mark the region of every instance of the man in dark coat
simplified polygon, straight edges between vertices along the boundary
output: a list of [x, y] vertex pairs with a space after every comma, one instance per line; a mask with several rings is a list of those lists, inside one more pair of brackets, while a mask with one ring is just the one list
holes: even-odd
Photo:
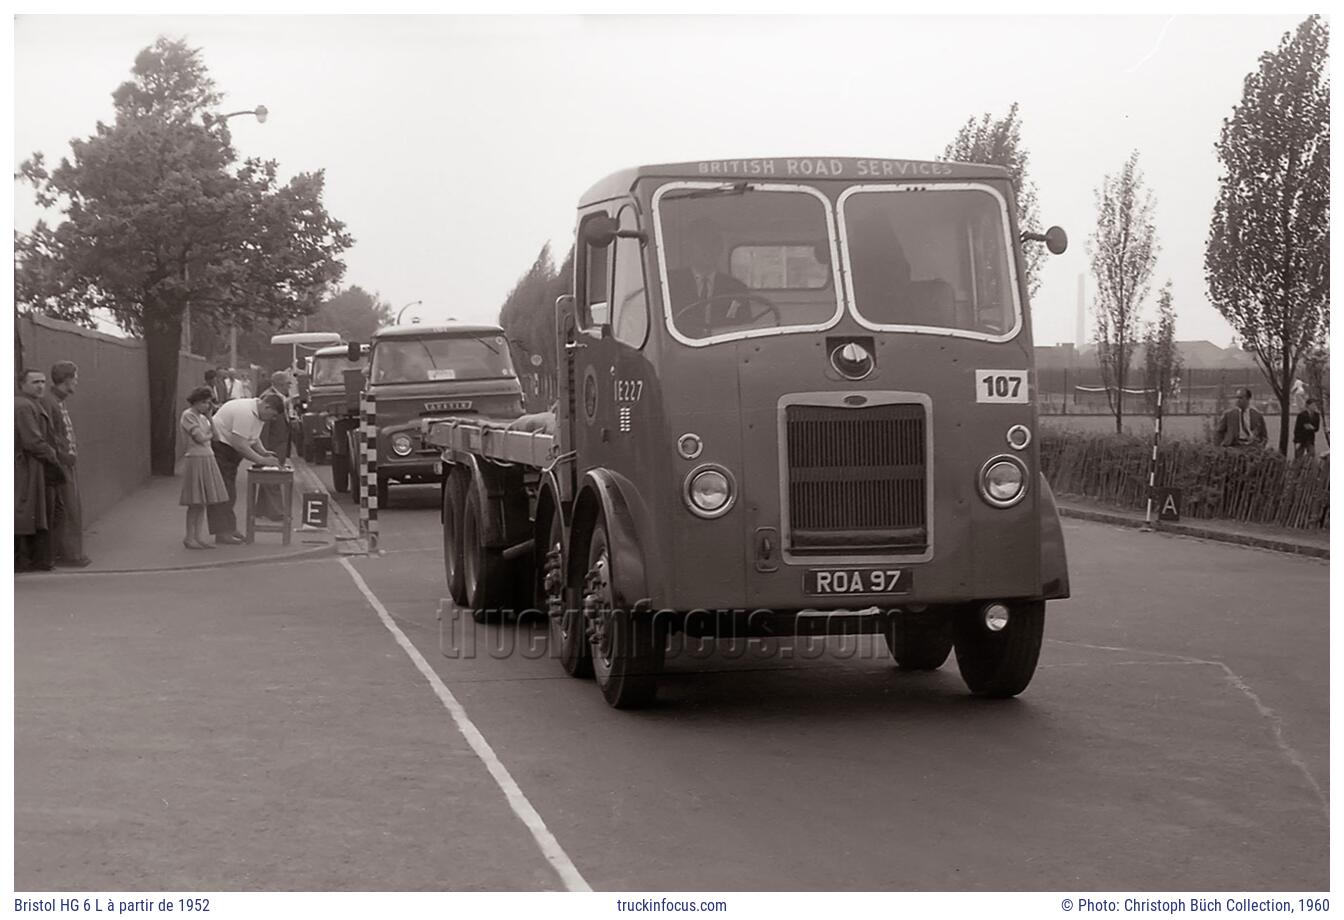
[[1295, 421], [1294, 434], [1295, 456], [1315, 454], [1315, 437], [1321, 426], [1321, 414], [1319, 410], [1319, 403], [1315, 397], [1307, 397], [1303, 411], [1299, 413]]
[[1242, 448], [1251, 447], [1264, 448], [1268, 442], [1266, 425], [1262, 414], [1250, 405], [1252, 396], [1250, 389], [1244, 387], [1237, 390], [1236, 406], [1226, 411], [1219, 420], [1216, 430], [1216, 440], [1221, 446]]
[[724, 254], [723, 234], [716, 224], [708, 220], [699, 220], [688, 226], [690, 260], [687, 266], [669, 271], [668, 286], [676, 328], [692, 338], [703, 338], [722, 333], [751, 320], [750, 307], [746, 298], [747, 286], [733, 275], [718, 270], [719, 261]]
[[50, 529], [56, 566], [85, 567], [92, 562], [83, 552], [82, 535], [82, 508], [76, 471], [77, 441], [72, 420], [66, 407], [66, 401], [76, 390], [78, 383], [78, 368], [72, 361], [58, 361], [51, 367], [48, 391], [42, 398], [42, 404], [50, 419], [54, 435], [53, 443], [59, 459], [64, 481], [56, 487], [56, 499], [54, 520]]
[[40, 371], [24, 370], [19, 377], [15, 403], [15, 453], [16, 459], [15, 502], [15, 571], [50, 571], [54, 566], [50, 527], [54, 516], [55, 488], [61, 477], [59, 458], [53, 445], [54, 436], [50, 418], [41, 402], [47, 379]]

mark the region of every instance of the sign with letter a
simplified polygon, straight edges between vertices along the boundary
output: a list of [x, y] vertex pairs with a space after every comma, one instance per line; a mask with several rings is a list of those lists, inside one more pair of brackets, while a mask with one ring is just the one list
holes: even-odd
[[1157, 487], [1155, 496], [1159, 511], [1159, 521], [1180, 522], [1181, 490], [1177, 488]]
[[302, 497], [303, 501], [303, 526], [311, 528], [324, 529], [328, 528], [328, 497], [326, 493], [320, 492], [305, 492]]

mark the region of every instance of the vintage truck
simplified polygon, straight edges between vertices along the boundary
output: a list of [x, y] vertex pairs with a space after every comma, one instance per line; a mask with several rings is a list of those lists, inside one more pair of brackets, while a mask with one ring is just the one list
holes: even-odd
[[453, 600], [484, 618], [501, 609], [539, 606], [549, 617], [552, 653], [571, 676], [594, 676], [609, 705], [638, 706], [653, 699], [670, 632], [719, 637], [780, 637], [815, 633], [880, 632], [901, 669], [937, 669], [954, 649], [963, 680], [974, 694], [1007, 698], [1025, 690], [1037, 666], [1048, 600], [1069, 597], [1067, 562], [1058, 514], [1038, 461], [1032, 337], [1022, 245], [1040, 243], [1059, 254], [1068, 242], [1059, 227], [1040, 235], [1020, 230], [1009, 173], [995, 166], [903, 160], [808, 157], [694, 162], [634, 168], [600, 180], [579, 201], [574, 289], [556, 303], [559, 399], [554, 419], [494, 420], [480, 416], [423, 421], [424, 444], [441, 451], [445, 573]]
[[[344, 370], [363, 371], [367, 366], [368, 346], [357, 346], [357, 355], [346, 344], [318, 349], [310, 358], [306, 399], [301, 421], [304, 460], [319, 463], [324, 461], [332, 446], [332, 432], [338, 419], [348, 414], [344, 379]], [[350, 472], [342, 454], [340, 476], [333, 470], [333, 477], [344, 481]]]
[[[398, 325], [380, 328], [371, 339], [363, 392], [374, 397], [378, 430], [377, 449], [377, 506], [387, 507], [390, 484], [440, 483], [441, 477], [440, 451], [422, 441], [421, 421], [454, 415], [512, 418], [523, 412], [522, 392], [503, 330], [496, 326], [455, 323]], [[359, 468], [358, 416], [337, 420], [334, 433], [350, 473], [344, 480], [338, 474], [333, 456], [333, 475], [338, 492], [352, 487]]]

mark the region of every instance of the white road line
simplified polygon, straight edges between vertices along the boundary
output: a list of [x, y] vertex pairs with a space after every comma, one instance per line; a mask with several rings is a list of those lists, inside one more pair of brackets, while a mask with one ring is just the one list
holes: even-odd
[[427, 681], [474, 752], [481, 760], [504, 794], [512, 810], [529, 830], [544, 856], [556, 871], [567, 890], [588, 892], [592, 890], [478, 729], [473, 724], [460, 704], [424, 658], [394, 622], [392, 617], [346, 557], [340, 561], [379, 618]]
[[1266, 705], [1248, 684], [1222, 661], [1201, 659], [1196, 657], [1138, 649], [1096, 645], [1060, 640], [1047, 640], [1056, 644], [1101, 651], [1146, 654], [1168, 659], [1173, 663], [1199, 665], [1217, 668], [1222, 671], [1227, 682], [1249, 699], [1261, 717], [1270, 724], [1272, 736], [1281, 753], [1303, 776], [1326, 811], [1327, 819], [1329, 814], [1329, 799], [1298, 751], [1287, 742], [1282, 716]]

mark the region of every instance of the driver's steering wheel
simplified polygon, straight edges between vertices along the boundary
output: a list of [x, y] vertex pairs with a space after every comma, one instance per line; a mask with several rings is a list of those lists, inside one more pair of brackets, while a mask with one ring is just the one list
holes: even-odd
[[743, 326], [753, 324], [763, 317], [772, 316], [775, 327], [782, 326], [782, 320], [778, 306], [769, 298], [761, 294], [748, 291], [741, 291], [712, 295], [708, 298], [697, 300], [678, 309], [673, 316], [674, 325], [680, 328], [682, 317], [697, 309], [703, 312], [707, 306], [720, 301], [726, 301], [730, 304], [734, 301], [762, 304], [764, 308], [741, 322], [733, 321], [729, 323], [729, 327]]

